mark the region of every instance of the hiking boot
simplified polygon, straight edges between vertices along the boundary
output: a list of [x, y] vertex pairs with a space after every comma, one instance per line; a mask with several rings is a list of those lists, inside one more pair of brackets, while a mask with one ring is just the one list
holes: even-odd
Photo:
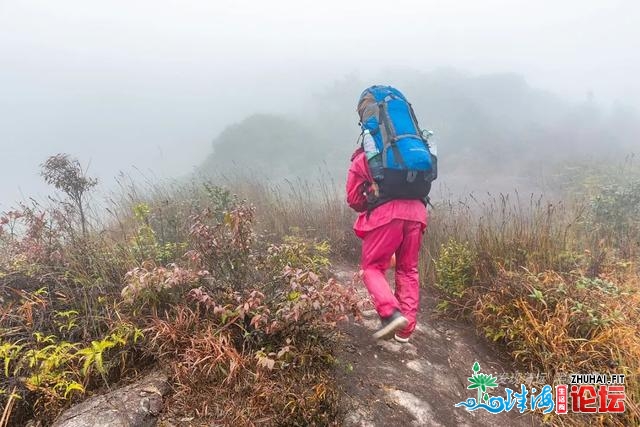
[[403, 344], [408, 343], [410, 338], [409, 336], [405, 337], [403, 337], [399, 335], [397, 333], [394, 335], [394, 339], [398, 342]]
[[381, 339], [386, 337], [397, 330], [403, 328], [408, 324], [408, 321], [397, 309], [391, 316], [381, 319], [381, 327], [372, 335], [376, 339]]

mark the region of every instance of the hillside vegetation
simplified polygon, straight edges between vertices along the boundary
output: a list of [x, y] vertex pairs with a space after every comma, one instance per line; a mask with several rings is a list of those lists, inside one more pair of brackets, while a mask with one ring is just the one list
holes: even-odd
[[355, 293], [329, 277], [329, 243], [293, 237], [272, 240], [255, 229], [255, 208], [221, 188], [203, 183], [155, 193], [155, 198], [138, 199], [133, 190], [111, 209], [103, 225], [93, 224], [85, 233], [76, 225], [79, 218], [70, 205], [57, 204], [49, 208], [25, 206], [0, 216], [0, 354], [2, 362], [0, 397], [4, 411], [0, 425], [22, 425], [30, 418], [49, 424], [60, 411], [89, 394], [158, 366], [168, 371], [173, 387], [166, 417], [193, 417], [197, 424], [223, 423], [228, 425], [329, 424], [338, 417], [338, 396], [330, 372], [335, 362], [331, 356], [336, 322], [360, 312]]
[[[33, 202], [0, 214], [0, 401], [4, 409], [0, 425], [21, 425], [31, 418], [46, 424], [75, 402], [158, 367], [168, 370], [173, 387], [165, 417], [192, 417], [196, 425], [323, 425], [340, 423], [340, 395], [332, 375], [339, 363], [334, 356], [338, 321], [358, 316], [361, 307], [354, 291], [331, 277], [331, 259], [357, 263], [360, 246], [351, 229], [354, 216], [344, 201], [343, 178], [358, 130], [352, 105], [363, 86], [359, 82], [346, 80], [315, 96], [295, 115], [258, 114], [228, 128], [215, 139], [212, 153], [191, 182], [127, 184], [104, 207], [90, 201], [96, 184], [76, 161], [60, 154], [43, 163], [42, 177], [59, 191], [47, 206]], [[640, 423], [640, 284], [640, 170], [632, 156], [620, 161], [640, 136], [637, 117], [622, 108], [604, 113], [591, 101], [571, 106], [511, 75], [472, 77], [444, 70], [435, 73], [397, 75], [400, 88], [409, 93], [424, 126], [435, 129], [440, 140], [441, 182], [446, 184], [458, 175], [472, 175], [484, 191], [448, 197], [434, 196], [420, 266], [424, 288], [438, 295], [440, 315], [466, 321], [525, 371], [545, 373], [551, 383], [572, 372], [626, 373], [627, 412], [622, 416], [594, 415], [587, 421], [601, 425], [636, 425]], [[491, 175], [508, 182], [510, 174], [527, 175], [523, 187], [549, 189], [543, 196], [527, 191], [502, 193], [488, 183]], [[546, 420], [558, 425], [584, 425], [583, 417], [553, 416]]]

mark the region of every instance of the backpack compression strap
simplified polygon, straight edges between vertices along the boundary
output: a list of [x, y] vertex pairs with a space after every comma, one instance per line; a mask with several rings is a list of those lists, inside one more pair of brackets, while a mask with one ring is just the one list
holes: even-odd
[[[389, 141], [385, 141], [385, 145], [384, 150], [386, 151], [390, 146], [393, 151], [395, 158], [401, 166], [406, 169], [406, 165], [402, 156], [396, 144], [397, 138], [395, 129], [392, 122], [389, 117], [386, 98], [378, 103], [380, 120], [383, 124]], [[387, 157], [383, 153], [383, 167], [387, 168]]]

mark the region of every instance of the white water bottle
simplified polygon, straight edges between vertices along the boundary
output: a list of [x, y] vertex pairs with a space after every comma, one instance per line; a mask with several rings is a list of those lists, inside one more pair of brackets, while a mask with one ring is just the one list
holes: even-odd
[[363, 140], [362, 145], [368, 162], [372, 177], [376, 180], [381, 180], [383, 176], [383, 170], [382, 157], [377, 147], [374, 139], [370, 134], [369, 130], [364, 130], [363, 136]]
[[379, 153], [375, 141], [368, 130], [364, 130], [362, 145], [368, 161]]

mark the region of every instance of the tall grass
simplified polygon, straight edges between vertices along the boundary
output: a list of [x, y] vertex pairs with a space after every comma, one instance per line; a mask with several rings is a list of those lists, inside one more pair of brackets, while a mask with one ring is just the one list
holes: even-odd
[[[640, 283], [638, 261], [640, 250], [640, 227], [637, 220], [635, 197], [640, 197], [635, 183], [620, 183], [623, 188], [612, 189], [610, 185], [585, 193], [567, 194], [563, 199], [551, 199], [532, 194], [469, 195], [464, 198], [440, 201], [430, 211], [430, 222], [424, 241], [420, 267], [424, 284], [440, 295], [439, 310], [446, 314], [473, 322], [478, 332], [510, 354], [521, 367], [531, 372], [544, 372], [550, 381], [558, 381], [567, 373], [580, 372], [627, 373], [627, 410], [624, 416], [602, 415], [589, 418], [589, 422], [601, 425], [626, 425], [640, 423], [640, 413], [635, 403], [640, 397], [640, 323], [638, 315]], [[339, 228], [333, 231], [323, 228], [306, 228], [307, 235], [319, 237], [338, 236], [350, 228], [354, 215], [343, 211], [344, 202], [340, 196], [318, 201], [304, 182], [283, 197], [263, 198], [261, 210], [280, 232], [310, 223]], [[547, 419], [555, 424], [582, 425], [585, 421], [582, 417], [570, 416]], [[351, 254], [357, 254], [359, 243], [351, 238], [349, 243]], [[337, 212], [345, 213], [340, 222], [332, 222]]]
[[312, 181], [302, 179], [288, 180], [278, 184], [263, 181], [247, 176], [238, 175], [231, 177], [227, 176], [223, 178], [224, 185], [239, 196], [256, 206], [257, 220], [260, 229], [272, 236], [278, 238], [289, 235], [298, 235], [319, 240], [330, 240], [335, 255], [347, 257], [352, 260], [356, 259], [358, 252], [358, 241], [350, 229], [356, 214], [345, 204], [344, 188], [329, 176], [325, 175]]
[[584, 233], [584, 206], [578, 204], [570, 206], [561, 201], [549, 201], [538, 195], [530, 194], [524, 200], [518, 192], [510, 194], [486, 195], [480, 199], [472, 194], [462, 199], [437, 203], [431, 214], [431, 220], [425, 240], [426, 252], [423, 261], [428, 272], [443, 245], [452, 240], [469, 243], [486, 269], [484, 275], [494, 273], [498, 267], [510, 270], [524, 267], [539, 270], [561, 268], [566, 268], [567, 254], [581, 247], [585, 249], [592, 244]]
[[517, 193], [480, 199], [470, 196], [460, 201], [439, 203], [433, 211], [422, 262], [429, 281], [440, 293], [439, 309], [445, 313], [471, 320], [480, 334], [501, 346], [525, 371], [545, 373], [550, 382], [558, 382], [567, 373], [623, 373], [627, 375], [627, 407], [624, 416], [599, 414], [588, 419], [578, 416], [548, 416], [546, 420], [558, 425], [637, 425], [640, 421], [640, 412], [636, 403], [640, 397], [640, 326], [638, 307], [640, 303], [640, 280], [638, 264], [640, 250], [640, 228], [635, 220], [636, 210], [629, 205], [630, 197], [617, 197], [616, 194], [640, 196], [633, 184], [619, 193], [606, 188], [588, 198], [575, 198], [566, 202], [531, 196], [523, 200]]
[[[111, 197], [104, 212], [95, 207], [88, 233], [79, 234], [61, 206], [33, 206], [0, 215], [0, 350], [3, 367], [0, 377], [0, 402], [6, 407], [0, 425], [25, 423], [30, 418], [49, 424], [59, 412], [91, 391], [113, 384], [150, 366], [160, 365], [168, 371], [176, 391], [169, 406], [175, 417], [195, 416], [198, 423], [256, 424], [254, 413], [264, 414], [259, 424], [327, 424], [337, 417], [337, 394], [330, 373], [334, 323], [359, 309], [351, 291], [328, 277], [327, 243], [306, 238], [324, 226], [302, 228], [292, 237], [296, 224], [315, 212], [298, 204], [297, 210], [267, 211], [260, 221], [263, 232], [255, 232], [255, 207], [223, 188], [210, 183], [138, 184], [122, 180], [121, 192]], [[284, 218], [288, 223], [272, 231], [267, 228]], [[280, 200], [275, 193], [266, 200]]]
[[[16, 212], [21, 218], [4, 215], [0, 246], [0, 280], [4, 297], [19, 289], [0, 314], [6, 351], [20, 352], [11, 343], [32, 352], [68, 349], [63, 365], [76, 376], [60, 376], [22, 395], [35, 411], [8, 393], [5, 401], [17, 416], [47, 416], [63, 408], [83, 390], [120, 378], [158, 359], [169, 366], [183, 353], [208, 349], [217, 352], [221, 365], [210, 367], [220, 373], [240, 364], [250, 372], [281, 381], [273, 389], [297, 390], [282, 371], [266, 376], [264, 367], [289, 364], [288, 357], [324, 357], [312, 351], [314, 344], [298, 336], [297, 353], [287, 356], [287, 334], [275, 331], [266, 342], [263, 334], [254, 335], [265, 348], [243, 342], [247, 325], [233, 315], [237, 297], [261, 310], [288, 307], [291, 318], [278, 320], [295, 329], [300, 317], [292, 311], [301, 289], [291, 289], [263, 305], [262, 297], [233, 294], [252, 289], [267, 294], [304, 281], [310, 299], [323, 281], [317, 277], [329, 241], [333, 259], [357, 262], [360, 246], [351, 229], [355, 215], [345, 204], [342, 186], [327, 178], [312, 182], [300, 180], [275, 184], [240, 175], [216, 180], [162, 184], [151, 181], [141, 185], [121, 177], [121, 190], [110, 197], [104, 209], [95, 208], [90, 238], [81, 239], [59, 212], [44, 213], [35, 207]], [[638, 408], [632, 405], [640, 396], [637, 377], [640, 372], [640, 345], [638, 261], [640, 230], [637, 220], [637, 187], [631, 182], [619, 188], [605, 188], [560, 201], [519, 193], [473, 196], [437, 202], [431, 212], [420, 265], [424, 285], [440, 295], [439, 311], [474, 323], [479, 333], [498, 344], [525, 369], [544, 372], [553, 380], [565, 372], [590, 370], [628, 374], [626, 418], [604, 417], [592, 418], [603, 425], [621, 425], [640, 422]], [[318, 396], [301, 394], [296, 402], [268, 399], [268, 381], [252, 387], [244, 376], [229, 378], [235, 391], [260, 394], [246, 401], [249, 408], [272, 403], [274, 408], [296, 407], [300, 422], [334, 416], [334, 408], [324, 413], [311, 403]], [[189, 393], [211, 391], [211, 383], [192, 383], [176, 364], [175, 378], [182, 386], [176, 407], [189, 410]], [[106, 367], [81, 370], [93, 342], [103, 343], [110, 358]], [[193, 332], [199, 338], [192, 343], [170, 340], [174, 331], [200, 324], [207, 327]], [[329, 386], [327, 374], [315, 364], [311, 370], [291, 372], [312, 381], [315, 374], [323, 377], [317, 386]], [[228, 412], [221, 406], [213, 412], [224, 420], [250, 420], [249, 412]], [[212, 306], [213, 317], [197, 310], [212, 294], [226, 303]], [[55, 384], [68, 389], [67, 397], [47, 395], [46, 391]], [[122, 305], [131, 299], [131, 289], [141, 304], [135, 312]], [[242, 332], [220, 341], [215, 328]], [[72, 310], [78, 312], [65, 329], [60, 316]], [[34, 332], [55, 336], [53, 344], [39, 341]], [[277, 275], [286, 266], [300, 266], [307, 270]], [[234, 399], [233, 389], [217, 388], [220, 397]], [[193, 300], [188, 292], [201, 286], [206, 291]], [[212, 415], [202, 399], [196, 412]], [[137, 341], [136, 327], [153, 340]], [[10, 232], [12, 224], [22, 222], [27, 225], [17, 232]], [[342, 298], [339, 289], [328, 287], [325, 291]], [[251, 223], [253, 233], [243, 234], [246, 221]], [[571, 417], [552, 420], [571, 424]], [[48, 361], [52, 354], [37, 353]], [[12, 380], [4, 378], [5, 391]]]

